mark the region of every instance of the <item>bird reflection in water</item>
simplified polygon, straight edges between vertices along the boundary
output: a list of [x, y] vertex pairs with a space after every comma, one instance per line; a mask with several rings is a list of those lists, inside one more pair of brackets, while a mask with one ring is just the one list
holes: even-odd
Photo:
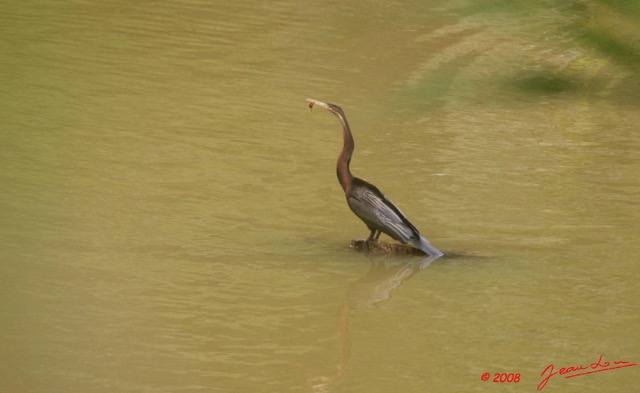
[[328, 393], [332, 391], [332, 386], [336, 383], [346, 374], [351, 354], [351, 333], [349, 329], [349, 319], [353, 310], [371, 308], [376, 304], [387, 300], [391, 297], [391, 293], [411, 277], [432, 263], [437, 257], [430, 256], [421, 260], [398, 263], [386, 258], [378, 257], [370, 260], [370, 268], [367, 274], [352, 283], [348, 289], [345, 301], [339, 310], [337, 320], [337, 335], [340, 345], [340, 351], [335, 373], [329, 375], [319, 376], [310, 379], [312, 391], [319, 393]]

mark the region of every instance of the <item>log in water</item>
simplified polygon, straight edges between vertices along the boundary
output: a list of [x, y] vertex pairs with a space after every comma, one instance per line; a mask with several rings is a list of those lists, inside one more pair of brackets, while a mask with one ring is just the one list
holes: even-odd
[[[352, 239], [350, 245], [350, 247], [357, 251], [383, 255], [398, 256], [423, 256], [427, 255], [423, 251], [412, 246], [395, 243], [388, 243], [380, 241], [363, 239]], [[489, 252], [461, 250], [450, 250], [444, 252], [443, 258], [472, 257], [480, 258], [495, 257], [495, 254]]]
[[422, 256], [426, 255], [423, 251], [411, 246], [400, 244], [392, 244], [374, 240], [360, 239], [353, 239], [351, 242], [350, 247], [357, 251], [361, 251], [393, 255], [415, 255]]

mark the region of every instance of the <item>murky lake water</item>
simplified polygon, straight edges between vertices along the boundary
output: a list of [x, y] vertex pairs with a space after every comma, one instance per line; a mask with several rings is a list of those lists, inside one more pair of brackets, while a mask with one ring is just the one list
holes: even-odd
[[[640, 362], [639, 278], [640, 196], [640, 51], [637, 6], [625, 1], [513, 2], [308, 2], [290, 1], [135, 3], [78, 1], [74, 2], [31, 2], [8, 6], [0, 17], [2, 29], [0, 183], [0, 289], [0, 392], [435, 392], [536, 391], [544, 368], [588, 365], [598, 360]], [[342, 143], [337, 119], [323, 110], [308, 111], [305, 97], [336, 102], [346, 110], [357, 142], [352, 171], [379, 186], [436, 245], [445, 250], [464, 250], [489, 256], [442, 259], [419, 271], [415, 259], [371, 258], [348, 249], [350, 240], [368, 235], [365, 226], [348, 210], [333, 167]], [[640, 366], [575, 377], [553, 376], [544, 390], [570, 392], [630, 392], [640, 388]], [[496, 373], [521, 374], [520, 382], [492, 382]]]

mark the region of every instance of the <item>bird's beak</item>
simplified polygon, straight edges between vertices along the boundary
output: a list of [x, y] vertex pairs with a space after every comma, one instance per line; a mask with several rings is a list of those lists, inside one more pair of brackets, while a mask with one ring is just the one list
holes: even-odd
[[330, 109], [329, 105], [327, 103], [323, 102], [313, 99], [307, 98], [306, 100], [309, 104], [309, 108], [312, 109], [314, 105], [317, 105], [322, 107], [328, 110]]

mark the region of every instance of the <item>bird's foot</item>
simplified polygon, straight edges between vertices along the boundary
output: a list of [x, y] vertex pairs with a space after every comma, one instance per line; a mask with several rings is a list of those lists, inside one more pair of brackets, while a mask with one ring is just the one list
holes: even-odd
[[369, 250], [374, 249], [375, 249], [377, 242], [376, 240], [370, 237], [366, 239], [362, 239], [365, 249]]
[[376, 246], [378, 242], [377, 241], [370, 238], [366, 238], [364, 239], [353, 239], [351, 242], [351, 247], [363, 251], [375, 250], [377, 248]]

